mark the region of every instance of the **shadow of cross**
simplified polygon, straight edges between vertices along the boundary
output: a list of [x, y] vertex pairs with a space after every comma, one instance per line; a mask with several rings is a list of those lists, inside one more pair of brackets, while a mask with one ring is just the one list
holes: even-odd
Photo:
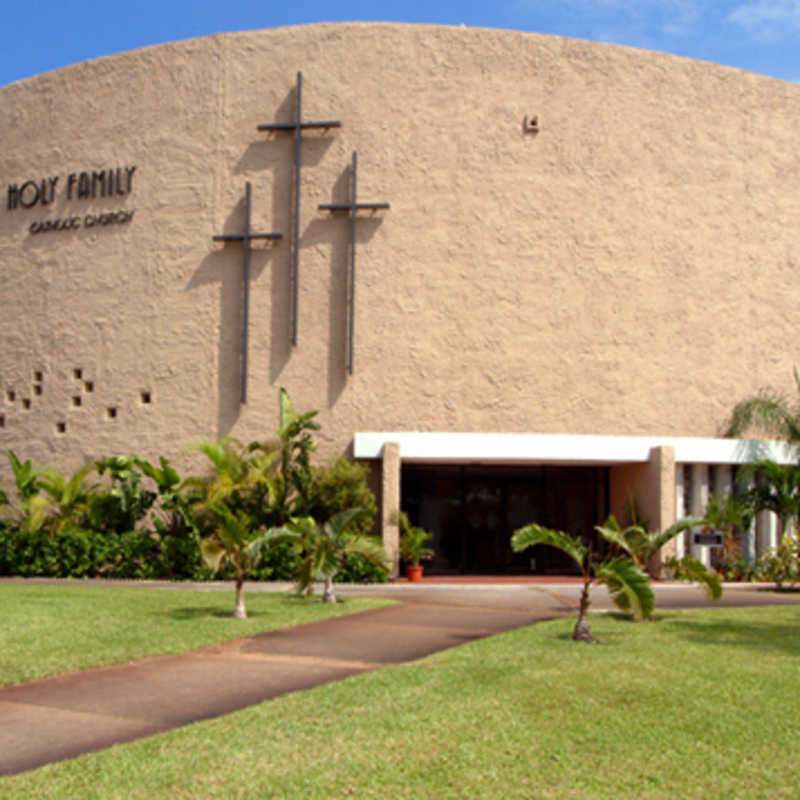
[[352, 375], [354, 370], [354, 333], [355, 311], [355, 279], [356, 231], [358, 212], [362, 210], [382, 210], [390, 208], [390, 204], [386, 202], [359, 203], [357, 196], [357, 152], [353, 151], [352, 158], [350, 189], [350, 201], [346, 203], [320, 204], [319, 209], [334, 212], [348, 212], [350, 224], [350, 261], [348, 275], [348, 294], [347, 301], [348, 305], [347, 328], [348, 347], [347, 352], [347, 372]]
[[323, 121], [319, 122], [303, 121], [302, 112], [302, 73], [298, 71], [296, 89], [296, 116], [294, 122], [261, 124], [257, 126], [257, 130], [274, 132], [283, 131], [293, 132], [294, 140], [294, 196], [292, 254], [291, 283], [291, 341], [293, 346], [297, 345], [298, 331], [298, 293], [300, 208], [302, 131], [308, 129], [328, 129], [341, 127], [341, 121]]
[[250, 263], [251, 240], [279, 240], [283, 237], [281, 233], [251, 233], [251, 183], [246, 181], [244, 231], [240, 234], [225, 234], [212, 236], [214, 241], [231, 242], [241, 242], [243, 246], [243, 295], [241, 343], [241, 403], [245, 404], [247, 400], [247, 386], [249, 309]]

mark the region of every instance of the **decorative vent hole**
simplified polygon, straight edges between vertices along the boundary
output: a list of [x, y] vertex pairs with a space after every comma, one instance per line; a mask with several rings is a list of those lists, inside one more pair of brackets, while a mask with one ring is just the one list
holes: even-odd
[[56, 429], [59, 434], [64, 434], [66, 431], [67, 425], [66, 427], [66, 422], [61, 421], [63, 422], [57, 422], [56, 425]]
[[43, 372], [41, 371], [34, 371], [34, 381], [40, 384], [43, 380]]
[[107, 410], [107, 417], [110, 419], [114, 419], [117, 417], [118, 409], [115, 407], [108, 407]]
[[77, 380], [81, 380], [83, 376], [83, 370], [79, 368], [75, 368], [73, 371], [74, 378]]
[[90, 393], [92, 393], [94, 389], [94, 385], [92, 381], [85, 381], [84, 384], [84, 388], [85, 392]]
[[42, 395], [42, 386], [39, 384], [35, 384], [33, 387], [34, 394], [38, 396]]
[[142, 404], [149, 404], [152, 402], [151, 393], [148, 391], [142, 391], [140, 396]]
[[81, 396], [73, 396], [72, 399], [72, 405], [75, 407], [80, 407], [82, 404], [82, 400]]
[[22, 398], [22, 403], [23, 409], [28, 410], [30, 410], [31, 406], [31, 400], [28, 398], [24, 398], [23, 400]]
[[15, 391], [13, 390], [8, 390], [6, 394], [9, 402], [14, 402], [16, 397]]

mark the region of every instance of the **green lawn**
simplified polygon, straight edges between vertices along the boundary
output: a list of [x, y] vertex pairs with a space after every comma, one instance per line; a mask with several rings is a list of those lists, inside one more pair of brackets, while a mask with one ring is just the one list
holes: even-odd
[[389, 668], [283, 697], [234, 714], [0, 781], [1, 798], [380, 798], [682, 798], [797, 798], [800, 794], [800, 607], [662, 612], [655, 623], [634, 624], [609, 615], [593, 617], [593, 631], [605, 645], [575, 644], [568, 639], [574, 619], [545, 623], [462, 646], [406, 666]]
[[382, 606], [390, 601], [358, 598], [334, 605], [323, 604], [318, 596], [307, 600], [285, 593], [254, 591], [246, 595], [248, 620], [233, 620], [234, 591], [197, 591], [177, 589], [116, 588], [74, 585], [43, 586], [22, 584], [0, 584], [0, 686], [99, 665], [122, 662], [146, 656], [177, 653], [261, 632]]

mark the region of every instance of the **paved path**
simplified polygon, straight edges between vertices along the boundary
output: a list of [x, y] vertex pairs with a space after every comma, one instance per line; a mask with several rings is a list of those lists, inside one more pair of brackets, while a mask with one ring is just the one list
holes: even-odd
[[[577, 584], [415, 585], [401, 583], [382, 587], [340, 587], [341, 594], [387, 596], [401, 601], [398, 605], [264, 634], [178, 656], [154, 658], [0, 688], [0, 774], [11, 774], [233, 711], [291, 691], [301, 690], [392, 664], [403, 663], [455, 645], [547, 619], [575, 613], [580, 588]], [[723, 605], [760, 605], [768, 603], [800, 603], [800, 595], [776, 595], [751, 587], [726, 588]], [[708, 605], [698, 587], [663, 585], [656, 588], [659, 608]], [[598, 589], [593, 596], [594, 609], [610, 608], [607, 595]], [[195, 588], [230, 591], [230, 586], [205, 584]], [[147, 582], [130, 584], [151, 588], [162, 584]], [[247, 591], [263, 590], [265, 585], [251, 584]]]

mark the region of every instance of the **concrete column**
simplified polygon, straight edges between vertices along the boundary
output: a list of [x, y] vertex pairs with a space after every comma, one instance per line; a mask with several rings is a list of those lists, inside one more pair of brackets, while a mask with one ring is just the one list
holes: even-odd
[[[757, 515], [753, 515], [749, 525], [743, 532], [742, 549], [742, 557], [752, 564], [760, 555], [758, 548], [757, 525]], [[747, 487], [752, 488], [752, 482]]]
[[779, 538], [779, 520], [776, 514], [770, 511], [763, 511], [758, 513], [757, 518], [758, 544], [759, 555], [764, 555], [770, 549], [778, 546]]
[[[685, 515], [684, 483], [683, 476], [683, 465], [678, 463], [675, 467], [675, 515], [676, 521]], [[686, 539], [686, 533], [684, 532], [675, 539], [675, 557], [679, 559], [683, 558], [686, 553], [686, 549], [685, 545]]]
[[[690, 512], [691, 516], [702, 517], [708, 503], [709, 496], [708, 465], [704, 464], [692, 464], [691, 469], [691, 483]], [[695, 545], [692, 535], [690, 546], [691, 556], [701, 561], [705, 566], [710, 566], [710, 548], [700, 545]]]
[[385, 442], [382, 449], [381, 508], [381, 529], [382, 541], [390, 560], [391, 577], [397, 577], [399, 570], [399, 525], [393, 520], [395, 512], [400, 511], [401, 495], [401, 456], [399, 443]]
[[732, 490], [732, 468], [728, 465], [717, 465], [715, 470], [714, 479], [714, 491], [721, 497], [726, 497], [730, 495]]

